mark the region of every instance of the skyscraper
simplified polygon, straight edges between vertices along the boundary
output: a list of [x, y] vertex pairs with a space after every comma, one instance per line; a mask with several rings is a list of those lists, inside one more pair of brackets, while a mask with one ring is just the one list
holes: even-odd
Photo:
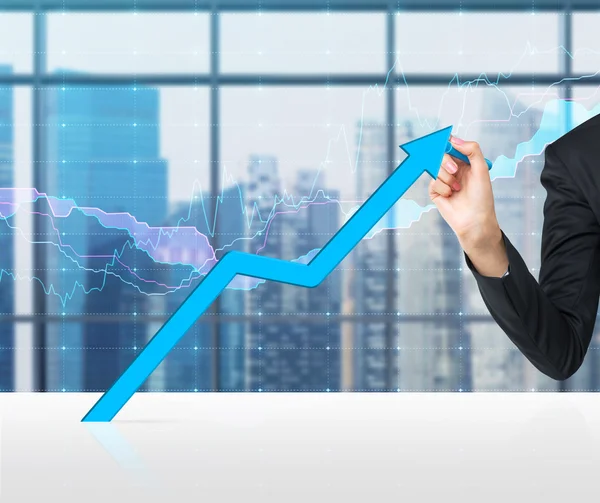
[[[228, 321], [228, 316], [242, 315], [245, 311], [245, 305], [246, 291], [229, 288], [222, 293], [219, 300], [220, 322], [217, 328], [220, 350], [219, 359], [219, 388], [223, 391], [236, 390], [246, 389], [245, 374], [246, 357], [245, 330], [244, 323]], [[223, 189], [220, 202], [217, 208], [215, 240], [218, 258], [228, 251], [235, 250], [244, 251], [244, 239], [246, 231], [244, 208], [244, 189], [235, 185]]]
[[[0, 248], [2, 252], [0, 260], [0, 313], [7, 315], [13, 314], [15, 309], [14, 300], [14, 280], [12, 276], [14, 272], [14, 219], [9, 216], [9, 212], [3, 213], [3, 205], [0, 205]], [[14, 186], [13, 166], [14, 162], [13, 123], [13, 89], [4, 85], [0, 90], [0, 188], [9, 188]], [[11, 391], [14, 387], [14, 324], [4, 321], [0, 326], [0, 391]], [[9, 66], [0, 66], [0, 73], [10, 73], [13, 69]]]
[[[108, 87], [104, 89], [73, 86], [57, 87], [47, 89], [44, 96], [43, 110], [46, 123], [41, 140], [41, 147], [44, 157], [44, 186], [37, 188], [53, 196], [72, 198], [80, 206], [98, 207], [107, 212], [130, 212], [137, 220], [160, 226], [166, 217], [167, 201], [167, 164], [159, 155], [159, 95], [156, 89], [141, 87]], [[100, 316], [103, 291], [88, 292], [90, 285], [102, 287], [105, 272], [97, 266], [97, 259], [89, 257], [95, 251], [109, 249], [116, 233], [99, 231], [96, 221], [75, 211], [69, 218], [60, 220], [59, 237], [49, 217], [41, 217], [49, 241], [44, 245], [48, 285], [52, 285], [47, 304], [48, 313]], [[138, 323], [128, 342], [117, 335], [116, 325], [90, 322], [86, 324], [57, 322], [47, 327], [47, 343], [48, 389], [82, 390], [96, 382], [96, 375], [86, 375], [85, 361], [94, 357], [94, 350], [85, 351], [86, 343], [112, 349], [116, 361], [124, 350], [133, 357], [134, 340], [143, 341], [149, 337], [144, 324]], [[139, 304], [135, 293], [132, 307], [142, 315], [145, 304]], [[119, 295], [123, 294], [120, 285], [117, 289]]]
[[[206, 317], [201, 317], [180, 340], [165, 360], [165, 382], [167, 390], [190, 391], [197, 389], [207, 390], [212, 388], [212, 352], [217, 350], [212, 348], [211, 327]], [[198, 240], [182, 240], [177, 243], [167, 239], [164, 244], [169, 253], [168, 260], [173, 266], [167, 267], [168, 284], [172, 286], [181, 285], [182, 287], [164, 297], [168, 313], [174, 312], [202, 279], [197, 270], [201, 265], [194, 260], [194, 247], [198, 245]], [[195, 194], [191, 201], [176, 204], [165, 223], [166, 227], [180, 227], [180, 234], [189, 228], [201, 235], [211, 237], [210, 218], [205, 212], [210, 200], [209, 194]]]
[[[469, 334], [460, 317], [463, 311], [462, 274], [461, 270], [464, 259], [457, 238], [436, 209], [424, 213], [408, 228], [397, 229], [396, 236], [398, 294], [396, 299], [398, 312], [422, 319], [414, 322], [403, 322], [400, 316], [397, 327], [399, 354], [399, 389], [409, 391], [467, 391], [471, 389], [470, 349]], [[431, 204], [428, 194], [428, 185], [431, 178], [426, 172], [410, 188], [403, 197], [424, 206]], [[397, 132], [398, 142], [401, 144], [428, 133], [414, 120], [399, 121]]]
[[[539, 269], [541, 240], [542, 210], [545, 192], [539, 182], [539, 178], [543, 164], [543, 155], [518, 161], [514, 178], [499, 178], [494, 180], [493, 187], [496, 213], [501, 227], [518, 250], [535, 275]], [[491, 319], [489, 323], [472, 324], [474, 385], [475, 389], [516, 390], [544, 387], [555, 387], [556, 383], [537, 371], [526, 359], [496, 324]], [[482, 122], [478, 136], [479, 141], [486, 156], [492, 161], [502, 155], [513, 158], [518, 144], [530, 140], [539, 127], [542, 111], [531, 107], [527, 112], [511, 116], [508, 122], [497, 123], [489, 121]], [[481, 117], [505, 117], [513, 110], [519, 110], [523, 107], [518, 100], [513, 101], [510, 110], [502, 93], [493, 93], [482, 102]], [[488, 312], [469, 272], [466, 277], [471, 285], [466, 301], [470, 312], [484, 313]]]
[[[340, 388], [341, 374], [340, 364], [341, 358], [341, 322], [329, 318], [341, 312], [341, 270], [334, 270], [319, 287], [311, 289], [289, 287], [285, 289], [293, 296], [292, 305], [296, 312], [318, 315], [319, 322], [299, 322], [290, 327], [293, 352], [289, 352], [298, 375], [297, 384], [298, 389], [336, 391]], [[337, 191], [327, 189], [324, 182], [324, 173], [320, 173], [316, 170], [303, 169], [298, 171], [294, 191], [297, 198], [304, 197], [309, 199], [309, 203], [301, 205], [298, 211], [289, 221], [288, 241], [293, 245], [292, 255], [297, 258], [322, 248], [336, 233], [340, 225], [340, 211], [336, 200], [340, 198]]]
[[[340, 276], [337, 270], [317, 288], [310, 290], [272, 282], [262, 284], [247, 293], [247, 313], [260, 316], [248, 323], [247, 332], [248, 349], [247, 372], [248, 388], [252, 390], [336, 390], [340, 387], [339, 321], [327, 321], [327, 313], [336, 314], [340, 311], [341, 297]], [[254, 237], [247, 248], [249, 252], [291, 260], [298, 259], [323, 246], [338, 229], [338, 207], [333, 203], [338, 193], [328, 193], [322, 183], [313, 185], [318, 174], [313, 170], [299, 170], [294, 188], [295, 201], [305, 198], [305, 202], [278, 206], [274, 211], [276, 198], [282, 196], [277, 160], [269, 156], [252, 156], [249, 165], [249, 181], [246, 191], [246, 209], [252, 220], [248, 234]], [[269, 320], [267, 316], [283, 317], [290, 312], [306, 318], [315, 312], [323, 322], [288, 323], [283, 320]]]
[[[389, 300], [387, 296], [395, 294], [387, 290], [388, 278], [388, 264], [389, 242], [383, 232], [371, 238], [363, 240], [351, 254], [354, 272], [354, 312], [361, 316], [365, 316], [366, 320], [354, 324], [354, 388], [362, 390], [385, 390], [388, 386], [388, 377], [390, 370], [387, 366], [386, 322], [379, 320], [368, 320], [370, 315], [384, 314], [388, 307]], [[387, 177], [388, 173], [386, 134], [386, 124], [365, 121], [364, 125], [358, 122], [357, 129], [363, 133], [356, 136], [362, 138], [359, 147], [356, 174], [356, 192], [357, 200], [363, 202], [374, 192]]]
[[[384, 314], [390, 321], [366, 321], [358, 323], [355, 328], [355, 347], [360, 348], [355, 354], [355, 388], [370, 390], [470, 390], [471, 382], [468, 333], [461, 324], [460, 313], [462, 308], [460, 263], [462, 259], [456, 238], [436, 211], [428, 211], [408, 228], [398, 228], [390, 232], [394, 232], [394, 248], [389, 250], [390, 243], [384, 232], [361, 242], [354, 253], [355, 312], [361, 315]], [[386, 129], [384, 124], [371, 123], [363, 125], [357, 172], [357, 199], [362, 201], [369, 197], [388, 176]], [[425, 173], [402, 197], [424, 206], [429, 204], [427, 187], [430, 177]], [[428, 132], [420, 130], [414, 120], [399, 121], [396, 132], [399, 145]], [[395, 227], [393, 209], [386, 220], [389, 227]], [[395, 275], [395, 288], [389, 290], [388, 275]], [[402, 319], [404, 314], [417, 318], [417, 322]], [[389, 311], [401, 314], [393, 322]], [[396, 347], [400, 348], [393, 359], [388, 356]], [[389, 257], [393, 252], [394, 264], [390, 269]], [[388, 331], [393, 335], [391, 342]]]
[[[248, 230], [247, 252], [254, 253], [278, 258], [282, 257], [282, 238], [281, 219], [274, 218], [268, 228], [268, 236], [265, 240], [266, 224], [273, 215], [276, 199], [281, 193], [277, 159], [271, 156], [252, 155], [249, 160], [248, 171], [249, 179], [245, 195], [246, 211], [251, 220]], [[264, 322], [259, 318], [251, 321], [247, 324], [246, 346], [248, 347], [246, 368], [248, 388], [253, 391], [258, 390], [277, 389], [281, 382], [279, 365], [280, 359], [281, 333], [279, 323]], [[248, 314], [260, 316], [265, 315], [280, 314], [283, 308], [282, 295], [282, 284], [274, 282], [267, 282], [248, 292], [246, 298], [246, 307]]]

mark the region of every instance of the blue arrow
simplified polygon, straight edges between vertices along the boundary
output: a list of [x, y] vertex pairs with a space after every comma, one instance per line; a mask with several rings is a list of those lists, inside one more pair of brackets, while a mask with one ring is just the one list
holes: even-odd
[[173, 348], [186, 332], [237, 275], [241, 275], [305, 287], [317, 287], [384, 216], [396, 202], [425, 171], [436, 179], [452, 126], [443, 129], [406, 143], [400, 147], [409, 155], [363, 204], [308, 264], [304, 264], [234, 251], [226, 253], [148, 343], [138, 356], [84, 417], [85, 422], [110, 422]]

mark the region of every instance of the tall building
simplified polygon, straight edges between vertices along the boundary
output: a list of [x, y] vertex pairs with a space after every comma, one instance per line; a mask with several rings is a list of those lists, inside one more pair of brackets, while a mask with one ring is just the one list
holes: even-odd
[[[544, 156], [540, 155], [519, 160], [514, 178], [499, 178], [494, 180], [493, 185], [496, 212], [500, 226], [520, 253], [536, 278], [539, 270], [543, 203], [545, 199], [545, 192], [540, 183], [540, 177]], [[545, 376], [532, 366], [496, 324], [491, 319], [489, 323], [471, 323], [474, 388], [478, 390], [512, 390], [548, 388], [556, 389], [556, 382]], [[539, 128], [542, 111], [531, 107], [527, 112], [510, 117], [510, 121], [501, 123], [489, 121], [482, 122], [477, 137], [486, 156], [492, 161], [502, 155], [512, 158], [519, 143], [529, 141]], [[482, 102], [481, 116], [485, 118], [505, 118], [510, 111], [504, 98], [498, 93], [493, 93]], [[468, 311], [472, 313], [489, 313], [468, 270], [465, 278], [469, 285], [467, 295]], [[520, 101], [514, 101], [512, 110], [521, 110]]]
[[[355, 326], [355, 359], [355, 388], [369, 390], [470, 390], [471, 378], [468, 333], [463, 326], [459, 314], [462, 309], [460, 265], [462, 258], [456, 238], [437, 211], [429, 211], [409, 227], [382, 232], [362, 242], [354, 253], [355, 312], [360, 315], [384, 314], [390, 321], [364, 321]], [[388, 176], [386, 129], [384, 124], [371, 123], [362, 127], [362, 140], [357, 171], [357, 199], [365, 201]], [[423, 206], [430, 204], [427, 189], [430, 177], [425, 173], [407, 192], [402, 198], [414, 201]], [[412, 120], [399, 122], [396, 133], [399, 145], [428, 132], [420, 130]], [[396, 227], [393, 209], [387, 217], [386, 227]], [[402, 317], [392, 318], [391, 312], [405, 314], [417, 319], [409, 321]], [[388, 279], [390, 274], [395, 275], [394, 288], [390, 290]], [[394, 247], [390, 250], [389, 231], [394, 233]], [[394, 257], [394, 265], [390, 271], [389, 255]]]
[[[312, 390], [337, 390], [340, 385], [340, 323], [327, 321], [314, 323], [310, 321], [294, 323], [269, 319], [265, 316], [283, 316], [294, 313], [304, 318], [316, 313], [326, 321], [328, 313], [332, 314], [340, 312], [341, 297], [340, 271], [334, 273], [318, 287], [310, 290], [272, 282], [262, 284], [247, 293], [246, 304], [247, 314], [261, 315], [247, 324], [248, 359], [246, 368], [248, 388], [252, 390], [287, 390], [291, 391]], [[275, 158], [268, 156], [252, 156], [249, 165], [249, 181], [246, 191], [246, 210], [252, 218], [248, 233], [255, 238], [248, 242], [247, 252], [291, 260], [297, 259], [317, 250], [335, 233], [338, 227], [338, 209], [329, 199], [337, 197], [337, 193], [328, 193], [322, 185], [312, 186], [318, 173], [311, 170], [299, 170], [294, 190], [298, 198], [308, 198], [312, 203], [302, 203], [297, 210], [275, 215], [274, 202], [282, 194], [277, 162]]]
[[[0, 248], [2, 252], [0, 260], [0, 314], [7, 315], [13, 314], [15, 310], [14, 299], [14, 280], [12, 276], [14, 272], [14, 220], [8, 213], [4, 214], [2, 205], [0, 205]], [[13, 168], [14, 162], [13, 111], [13, 89], [7, 86], [1, 86], [0, 92], [0, 188], [10, 188], [14, 186]], [[14, 323], [2, 322], [0, 326], [0, 391], [11, 391], [14, 387]], [[9, 66], [0, 66], [0, 73], [10, 73], [13, 69]]]
[[[43, 107], [46, 125], [41, 141], [44, 163], [43, 186], [37, 188], [51, 196], [73, 198], [78, 206], [97, 207], [106, 212], [129, 212], [138, 220], [157, 227], [165, 220], [167, 209], [167, 164], [159, 153], [159, 90], [141, 86], [103, 89], [73, 86], [58, 87], [45, 90]], [[102, 316], [105, 291], [90, 291], [90, 287], [104, 289], [105, 272], [93, 255], [101, 250], [110, 257], [115, 252], [111, 244], [115, 238], [115, 229], [102, 230], [94, 219], [73, 210], [70, 217], [53, 222], [49, 217], [41, 217], [48, 241], [44, 246], [46, 261], [46, 282], [51, 286], [47, 299], [47, 313]], [[149, 326], [138, 322], [128, 341], [117, 329], [117, 324], [85, 322], [56, 322], [47, 326], [47, 369], [49, 389], [79, 390], [94, 386], [104, 386], [107, 381], [91, 363], [97, 350], [86, 351], [86, 345], [108, 348], [114, 358], [114, 367], [109, 364], [110, 356], [104, 355], [102, 368], [108, 373], [115, 374], [125, 351], [128, 360], [134, 357], [134, 346], [142, 346], [151, 335]], [[141, 315], [148, 306], [138, 293], [132, 293], [132, 299], [115, 306], [130, 309]], [[113, 293], [120, 296], [124, 295], [123, 286], [117, 285]]]
[[[83, 364], [83, 389], [91, 391], [102, 391], [108, 389], [125, 370], [139, 353], [156, 330], [151, 324], [137, 322], [137, 316], [149, 313], [164, 313], [166, 304], [164, 295], [148, 296], [150, 288], [147, 282], [153, 280], [163, 285], [168, 282], [168, 273], [165, 266], [158, 264], [144, 252], [135, 248], [127, 234], [123, 233], [112, 241], [96, 243], [91, 239], [89, 251], [91, 256], [106, 256], [114, 252], [118, 259], [102, 264], [97, 268], [90, 264], [85, 283], [89, 286], [96, 284], [102, 289], [85, 296], [84, 312], [94, 317], [106, 316], [109, 321], [111, 316], [121, 315], [123, 319], [111, 322], [88, 322], [83, 326], [84, 345], [85, 349], [82, 354]], [[164, 372], [162, 363], [143, 385], [142, 389], [166, 389]], [[101, 284], [96, 272], [103, 265], [107, 273]], [[90, 224], [88, 231], [92, 237], [97, 233], [101, 233], [103, 229], [95, 229]], [[131, 264], [135, 264], [135, 268], [143, 278], [143, 282], [132, 270]], [[145, 293], [141, 293], [136, 287], [140, 288]], [[162, 293], [160, 288], [155, 293]], [[71, 347], [69, 351], [77, 350]]]
[[[227, 322], [228, 315], [240, 316], [244, 313], [244, 291], [228, 288], [218, 298], [219, 312], [201, 317], [181, 340], [166, 360], [166, 375], [167, 389], [185, 391], [217, 389], [221, 391], [238, 391], [244, 389], [245, 344], [243, 322]], [[243, 197], [243, 191], [236, 186], [224, 188], [217, 201], [208, 194], [197, 195], [192, 201], [176, 205], [165, 225], [190, 227], [209, 240], [218, 260], [229, 250], [242, 248], [245, 235]], [[169, 285], [187, 285], [165, 297], [169, 312], [174, 311], [205, 276], [199, 277], [193, 267], [180, 264], [169, 271]], [[194, 249], [174, 249], [173, 245], [167, 244], [170, 252], [178, 257], [193, 257]], [[218, 382], [213, 382], [215, 363], [219, 365]], [[187, 247], [198, 248], [197, 243], [187, 241]], [[212, 217], [209, 208], [215, 206], [216, 218]], [[214, 345], [213, 336], [216, 332], [218, 345]], [[187, 287], [189, 277], [195, 278]], [[215, 230], [210, 224], [215, 221]], [[219, 323], [213, 323], [216, 316]], [[186, 263], [194, 261], [187, 258]], [[199, 262], [196, 267], [203, 266]]]
[[[375, 391], [388, 389], [388, 378], [390, 371], [387, 362], [388, 345], [386, 332], [389, 328], [384, 321], [370, 320], [368, 316], [386, 313], [389, 305], [388, 294], [395, 297], [395, 293], [388, 290], [388, 256], [391, 252], [387, 235], [381, 232], [370, 239], [363, 239], [352, 253], [354, 276], [354, 312], [360, 316], [365, 316], [365, 321], [354, 324], [354, 370], [353, 375], [354, 389]], [[365, 125], [358, 123], [357, 127], [362, 130], [362, 138], [359, 147], [356, 174], [356, 199], [362, 202], [369, 198], [372, 194], [388, 176], [388, 169], [386, 135], [386, 125], [365, 121]]]
[[[220, 322], [218, 326], [219, 354], [219, 389], [223, 391], [238, 391], [246, 389], [245, 373], [246, 357], [245, 330], [244, 323], [228, 321], [228, 316], [238, 316], [244, 314], [246, 293], [241, 289], [228, 288], [221, 294], [219, 302], [219, 312]], [[228, 251], [235, 250], [244, 251], [244, 239], [246, 230], [244, 210], [244, 189], [236, 185], [222, 189], [220, 202], [217, 207], [215, 240], [218, 259]]]
[[[463, 325], [461, 314], [464, 310], [464, 301], [461, 270], [464, 260], [457, 238], [436, 209], [423, 213], [420, 219], [409, 227], [396, 229], [396, 243], [397, 289], [396, 308], [400, 313], [415, 317], [417, 321], [403, 322], [400, 316], [397, 328], [398, 359], [399, 363], [398, 387], [404, 391], [467, 391], [471, 390], [470, 343], [468, 329]], [[414, 201], [423, 207], [431, 204], [427, 189], [431, 178], [426, 172], [412, 185], [402, 198]], [[398, 143], [401, 144], [428, 133], [413, 120], [399, 121], [397, 132]]]
[[[288, 351], [291, 360], [290, 366], [296, 369], [298, 389], [336, 391], [340, 389], [341, 381], [341, 324], [338, 320], [330, 322], [328, 318], [341, 312], [341, 272], [335, 269], [321, 285], [311, 289], [287, 287], [286, 291], [292, 296], [292, 308], [298, 313], [307, 313], [307, 317], [314, 313], [318, 314], [320, 322], [298, 322], [287, 329], [291, 332], [291, 346], [295, 351]], [[292, 257], [301, 257], [308, 253], [322, 248], [336, 233], [340, 225], [340, 211], [336, 202], [339, 198], [339, 192], [325, 188], [323, 174], [315, 170], [303, 169], [298, 171], [294, 191], [297, 196], [308, 198], [312, 202], [301, 206], [298, 212], [289, 219], [288, 242], [293, 246]]]
[[[177, 309], [202, 279], [197, 270], [201, 266], [194, 258], [198, 241], [183, 238], [185, 232], [192, 232], [210, 238], [212, 230], [209, 226], [205, 208], [211, 200], [208, 194], [195, 194], [191, 201], [176, 204], [163, 225], [170, 227], [179, 227], [182, 239], [165, 241], [164, 246], [168, 252], [165, 257], [165, 262], [173, 264], [167, 269], [168, 285], [182, 287], [167, 294], [164, 299], [167, 312], [172, 313]], [[184, 335], [164, 361], [166, 389], [174, 391], [188, 391], [212, 389], [212, 353], [211, 326], [207, 317], [201, 317]]]
[[[248, 168], [248, 182], [245, 194], [246, 212], [250, 219], [246, 252], [281, 258], [283, 249], [281, 219], [274, 218], [268, 228], [269, 232], [267, 240], [264, 235], [269, 219], [273, 216], [276, 198], [281, 194], [281, 182], [279, 176], [277, 159], [271, 156], [262, 156], [254, 155], [250, 157]], [[281, 332], [280, 324], [270, 321], [264, 322], [259, 318], [248, 322], [246, 329], [247, 363], [246, 367], [247, 387], [251, 390], [279, 389], [278, 386], [285, 377], [279, 377], [283, 373], [287, 373], [289, 369], [278, 366], [284, 363], [280, 360]], [[275, 282], [267, 282], [246, 293], [246, 310], [249, 315], [280, 315], [283, 308], [282, 295], [284, 286]]]

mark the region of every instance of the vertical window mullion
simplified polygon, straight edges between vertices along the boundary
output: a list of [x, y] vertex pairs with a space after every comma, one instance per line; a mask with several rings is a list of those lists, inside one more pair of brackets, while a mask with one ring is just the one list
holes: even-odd
[[[46, 12], [38, 9], [34, 13], [34, 36], [32, 108], [32, 165], [34, 186], [40, 192], [45, 192], [42, 165], [43, 132], [42, 128], [43, 120], [41, 79], [46, 70]], [[47, 387], [46, 348], [46, 323], [35, 323], [34, 328], [33, 361], [33, 387], [34, 391], [45, 391]], [[42, 285], [46, 285], [46, 263], [44, 249], [37, 245], [33, 251], [33, 267]], [[34, 284], [33, 312], [35, 316], [44, 316], [46, 312], [46, 295], [43, 288], [38, 285]], [[35, 236], [40, 236], [43, 231], [41, 218], [34, 216], [33, 228]], [[34, 204], [35, 211], [41, 213], [41, 201], [37, 200]]]
[[[211, 52], [210, 63], [210, 180], [210, 224], [212, 228], [212, 237], [213, 247], [217, 248], [218, 238], [216, 204], [220, 189], [220, 144], [219, 103], [220, 96], [219, 81], [219, 49], [220, 45], [219, 20], [219, 14], [218, 2], [214, 0], [211, 11], [210, 28], [210, 48]], [[220, 391], [220, 333], [221, 329], [220, 318], [220, 295], [212, 305], [212, 315], [216, 317], [216, 323], [211, 323], [211, 337], [212, 386], [213, 391]]]
[[[390, 75], [386, 90], [386, 147], [388, 174], [392, 173], [395, 168], [396, 151], [395, 126], [395, 95], [394, 91], [395, 81], [394, 75]], [[394, 312], [396, 302], [395, 287], [397, 278], [393, 272], [395, 268], [395, 233], [391, 228], [387, 233], [386, 260], [389, 273], [387, 277], [386, 290], [386, 313]], [[397, 387], [397, 375], [394, 371], [395, 352], [391, 349], [396, 346], [394, 342], [394, 330], [395, 324], [389, 319], [385, 326], [385, 340], [386, 346], [385, 353], [386, 385], [387, 391]], [[390, 72], [395, 62], [395, 26], [393, 4], [390, 0], [386, 15], [386, 71]]]

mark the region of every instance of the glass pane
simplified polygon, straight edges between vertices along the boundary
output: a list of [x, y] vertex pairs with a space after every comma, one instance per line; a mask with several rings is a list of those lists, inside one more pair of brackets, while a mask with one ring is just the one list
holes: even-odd
[[256, 317], [248, 322], [246, 330], [248, 345], [246, 357], [247, 390], [255, 391], [338, 391], [340, 387], [340, 343], [341, 331], [339, 322], [329, 320], [325, 317], [314, 318], [309, 321], [291, 323], [287, 320], [275, 321]]
[[208, 71], [210, 58], [209, 39], [209, 20], [207, 14], [187, 13], [76, 13], [61, 12], [48, 15], [48, 39], [47, 64], [49, 72], [76, 72], [141, 74], [154, 73], [202, 73]]
[[498, 72], [509, 73], [557, 72], [562, 51], [558, 50], [558, 15], [549, 13], [467, 13], [455, 11], [439, 13], [413, 13], [399, 12], [396, 16], [396, 43], [397, 71], [431, 73], [473, 73], [488, 72], [490, 79], [495, 80]]
[[568, 129], [576, 126], [597, 115], [600, 113], [600, 93], [596, 85], [590, 86], [574, 86], [572, 89], [572, 103], [571, 114], [569, 114], [570, 123]]
[[223, 72], [258, 73], [354, 73], [385, 72], [385, 18], [384, 14], [347, 13], [341, 14], [319, 13], [297, 13], [291, 14], [258, 12], [254, 13], [225, 13], [221, 19], [221, 67]]
[[523, 355], [494, 321], [490, 319], [490, 322], [473, 322], [465, 325], [471, 339], [471, 347], [469, 352], [471, 357], [473, 391], [558, 391], [558, 382], [546, 376], [537, 370]]
[[34, 324], [27, 322], [17, 322], [13, 323], [9, 322], [10, 328], [6, 327], [2, 328], [4, 324], [0, 322], [0, 331], [2, 331], [2, 350], [1, 354], [2, 362], [2, 376], [0, 379], [2, 389], [8, 391], [38, 391], [34, 386], [34, 357], [42, 348], [34, 344], [33, 333], [34, 335]]
[[[15, 334], [16, 324], [10, 321], [0, 321], [0, 392], [13, 391], [15, 387], [15, 380], [14, 376], [15, 370]], [[4, 294], [5, 290], [5, 286], [0, 282], [0, 292]], [[6, 303], [4, 295], [2, 297], [2, 304]], [[2, 306], [4, 312], [6, 306]]]
[[[458, 240], [428, 198], [429, 175], [424, 175], [402, 198], [417, 205], [417, 213], [402, 215], [395, 232], [397, 291], [396, 308], [401, 315], [430, 317], [436, 322], [416, 324], [407, 331], [401, 326], [399, 330], [399, 345], [417, 347], [401, 367], [401, 388], [406, 389], [521, 389], [534, 378], [524, 376], [526, 365], [520, 359], [517, 363], [504, 339], [498, 343], [496, 323], [467, 324], [463, 317], [489, 315], [473, 277], [467, 267]], [[539, 181], [545, 146], [565, 132], [563, 101], [559, 102], [556, 90], [552, 93], [546, 88], [502, 87], [482, 87], [478, 89], [419, 88], [402, 86], [397, 89], [397, 135], [399, 144], [439, 127], [452, 124], [454, 135], [478, 141], [484, 153], [494, 164], [491, 172], [496, 210], [501, 227], [537, 276], [541, 242], [542, 210], [546, 194]], [[468, 354], [471, 347], [473, 352], [482, 350], [486, 355], [475, 361], [476, 353]], [[499, 377], [500, 368], [508, 374]], [[519, 371], [512, 369], [518, 364]]]
[[[42, 129], [43, 183], [39, 218], [46, 237], [40, 244], [46, 261], [45, 289], [48, 314], [102, 316], [116, 313], [133, 317], [150, 313], [167, 316], [178, 306], [182, 295], [187, 295], [213, 254], [209, 239], [212, 228], [207, 212], [211, 198], [208, 192], [208, 91], [204, 88], [103, 87], [66, 86], [45, 89], [43, 95], [45, 125]], [[65, 327], [56, 323], [48, 339], [56, 346], [83, 346], [86, 333], [82, 324], [73, 323]], [[131, 346], [140, 345], [161, 326], [146, 325], [138, 331], [134, 317], [131, 322], [114, 325], [113, 330], [125, 338], [131, 337]], [[73, 381], [68, 389], [83, 389], [84, 381]], [[83, 365], [81, 357], [74, 357], [71, 365]], [[74, 370], [74, 379], [83, 374]], [[56, 380], [55, 389], [62, 388]]]
[[11, 73], [23, 73], [32, 71], [33, 63], [33, 15], [26, 13], [12, 13], [0, 12], [0, 74]]
[[[246, 371], [249, 363], [251, 350], [248, 346], [246, 339], [246, 322], [230, 322], [228, 323], [222, 323], [217, 327], [219, 338], [219, 360], [220, 364], [219, 379], [220, 379], [219, 388], [222, 391], [243, 391], [249, 389], [249, 377]], [[227, 304], [229, 299], [227, 297], [228, 291], [222, 295], [223, 304]], [[210, 344], [210, 351], [214, 352], [215, 348]]]
[[[395, 320], [389, 316], [385, 318], [373, 318], [354, 323], [347, 329], [352, 343], [350, 347], [351, 357], [347, 356], [348, 350], [344, 351], [344, 362], [351, 361], [351, 382], [353, 391], [396, 391], [399, 387], [399, 369], [398, 353], [396, 346]], [[366, 302], [372, 299], [374, 295], [367, 292], [364, 296]]]
[[4, 87], [0, 90], [0, 239], [2, 250], [11, 250], [11, 253], [3, 253], [0, 262], [0, 288], [4, 306], [0, 311], [4, 314], [28, 314], [32, 312], [32, 286], [37, 276], [32, 263], [32, 244], [38, 240], [33, 233], [32, 220], [32, 206], [26, 202], [32, 199], [32, 188], [31, 136], [32, 132], [31, 117], [31, 89]]
[[[440, 312], [401, 313], [393, 327], [393, 346], [388, 346], [388, 353], [394, 354], [397, 378], [393, 387], [400, 391], [471, 391], [471, 366], [468, 339], [461, 330], [462, 319], [457, 315]], [[430, 278], [424, 278], [422, 282], [427, 282]], [[436, 287], [435, 282], [431, 290]], [[417, 295], [425, 293], [421, 291]]]
[[[4, 320], [0, 322], [0, 390], [11, 390], [17, 386], [15, 378], [17, 355], [16, 334], [20, 336], [20, 342], [25, 349], [31, 343], [29, 327], [18, 328], [9, 318], [16, 314], [32, 314], [32, 285], [36, 280], [38, 271], [34, 270], [32, 263], [32, 243], [38, 239], [32, 232], [32, 208], [20, 204], [23, 199], [31, 198], [32, 190], [31, 145], [31, 88], [14, 88], [5, 86], [0, 88], [0, 248], [3, 252], [0, 256], [0, 316]], [[26, 387], [29, 383], [20, 380], [18, 385]], [[23, 355], [26, 360], [30, 346]]]
[[[46, 327], [47, 341], [46, 357], [48, 384], [48, 391], [60, 392], [65, 391], [105, 391], [122, 374], [165, 320], [149, 321], [131, 315], [128, 320], [121, 317], [113, 321], [109, 318], [120, 313], [127, 301], [123, 299], [123, 294], [113, 288], [103, 297], [90, 300], [88, 305], [98, 310], [94, 313], [88, 313], [88, 320], [84, 323], [66, 321], [49, 323]], [[210, 327], [205, 323], [196, 323], [147, 380], [141, 389], [147, 391], [206, 391], [211, 389], [211, 367]], [[131, 304], [136, 301], [140, 310], [144, 310], [144, 303], [157, 307], [149, 297], [138, 294], [137, 298], [131, 297]]]
[[[309, 260], [333, 235], [373, 189], [367, 179], [374, 179], [386, 171], [383, 117], [383, 97], [377, 93], [351, 88], [269, 88], [228, 88], [223, 90], [221, 123], [222, 127], [221, 155], [224, 198], [219, 211], [227, 228], [219, 232], [219, 250], [238, 249], [290, 260]], [[339, 270], [343, 277], [332, 277], [329, 286], [323, 285], [322, 300], [315, 302], [317, 289], [310, 295], [295, 288], [281, 285], [268, 285], [256, 291], [272, 290], [273, 302], [264, 300], [253, 307], [245, 306], [248, 312], [274, 313], [305, 312], [325, 314], [339, 311], [343, 278], [352, 268], [351, 262], [344, 262]], [[385, 243], [385, 239], [376, 236], [373, 240]], [[359, 147], [364, 155], [358, 156]], [[253, 283], [244, 287], [257, 286]]]
[[[218, 211], [217, 257], [225, 250], [235, 249], [288, 260], [309, 261], [335, 233], [385, 176], [387, 170], [385, 137], [384, 98], [378, 91], [353, 88], [226, 88], [221, 93], [221, 146], [223, 201]], [[318, 362], [329, 354], [329, 370], [334, 366], [333, 347], [339, 345], [340, 321], [328, 318], [339, 313], [380, 313], [385, 311], [385, 288], [387, 237], [380, 227], [379, 232], [360, 244], [318, 288], [308, 289], [269, 282], [265, 284], [253, 279], [238, 283], [237, 290], [230, 288], [222, 297], [220, 311], [224, 317], [245, 313], [256, 317], [244, 326], [244, 341], [249, 350], [247, 364], [248, 387], [252, 389], [333, 389], [340, 386], [331, 373], [327, 382]], [[363, 292], [368, 289], [376, 292], [377, 302], [363, 302]], [[367, 266], [378, 271], [366, 275]]]
[[600, 12], [595, 11], [593, 12], [581, 12], [572, 14], [573, 54], [573, 71], [579, 74], [584, 74], [593, 75], [597, 74], [600, 63], [600, 48], [598, 44], [597, 27], [600, 20]]

